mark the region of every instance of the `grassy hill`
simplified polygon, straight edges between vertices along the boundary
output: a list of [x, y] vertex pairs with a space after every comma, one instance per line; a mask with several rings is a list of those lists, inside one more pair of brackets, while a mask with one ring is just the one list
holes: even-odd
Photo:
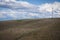
[[48, 19], [34, 19], [28, 20], [30, 19], [26, 20], [18, 20], [4, 21], [0, 21], [0, 40], [60, 40], [60, 18], [53, 18], [55, 19], [51, 18], [46, 18]]

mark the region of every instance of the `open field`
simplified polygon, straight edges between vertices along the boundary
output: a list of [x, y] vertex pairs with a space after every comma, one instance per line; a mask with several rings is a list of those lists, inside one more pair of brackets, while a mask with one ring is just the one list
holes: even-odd
[[60, 40], [60, 18], [48, 18], [46, 19], [39, 19], [25, 20], [19, 20], [5, 21], [0, 21], [0, 40]]

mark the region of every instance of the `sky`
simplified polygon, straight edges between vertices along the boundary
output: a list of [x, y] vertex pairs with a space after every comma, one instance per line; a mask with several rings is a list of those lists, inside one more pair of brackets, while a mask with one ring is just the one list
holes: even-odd
[[60, 18], [60, 0], [0, 0], [0, 21], [11, 20], [15, 20], [26, 19], [30, 19], [43, 18], [52, 18], [52, 14], [53, 12], [53, 17], [56, 18]]

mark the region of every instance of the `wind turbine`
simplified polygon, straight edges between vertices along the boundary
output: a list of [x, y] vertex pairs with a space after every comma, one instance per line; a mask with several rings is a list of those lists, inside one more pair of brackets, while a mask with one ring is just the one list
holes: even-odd
[[53, 11], [53, 6], [52, 9], [52, 18], [54, 18]]

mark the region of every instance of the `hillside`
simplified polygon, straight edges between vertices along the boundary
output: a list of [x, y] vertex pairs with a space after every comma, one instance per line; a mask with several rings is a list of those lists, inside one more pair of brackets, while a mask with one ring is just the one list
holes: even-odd
[[48, 19], [39, 19], [25, 20], [18, 20], [4, 21], [0, 21], [0, 40], [60, 40], [60, 18], [53, 18], [55, 19], [51, 18], [46, 18]]

